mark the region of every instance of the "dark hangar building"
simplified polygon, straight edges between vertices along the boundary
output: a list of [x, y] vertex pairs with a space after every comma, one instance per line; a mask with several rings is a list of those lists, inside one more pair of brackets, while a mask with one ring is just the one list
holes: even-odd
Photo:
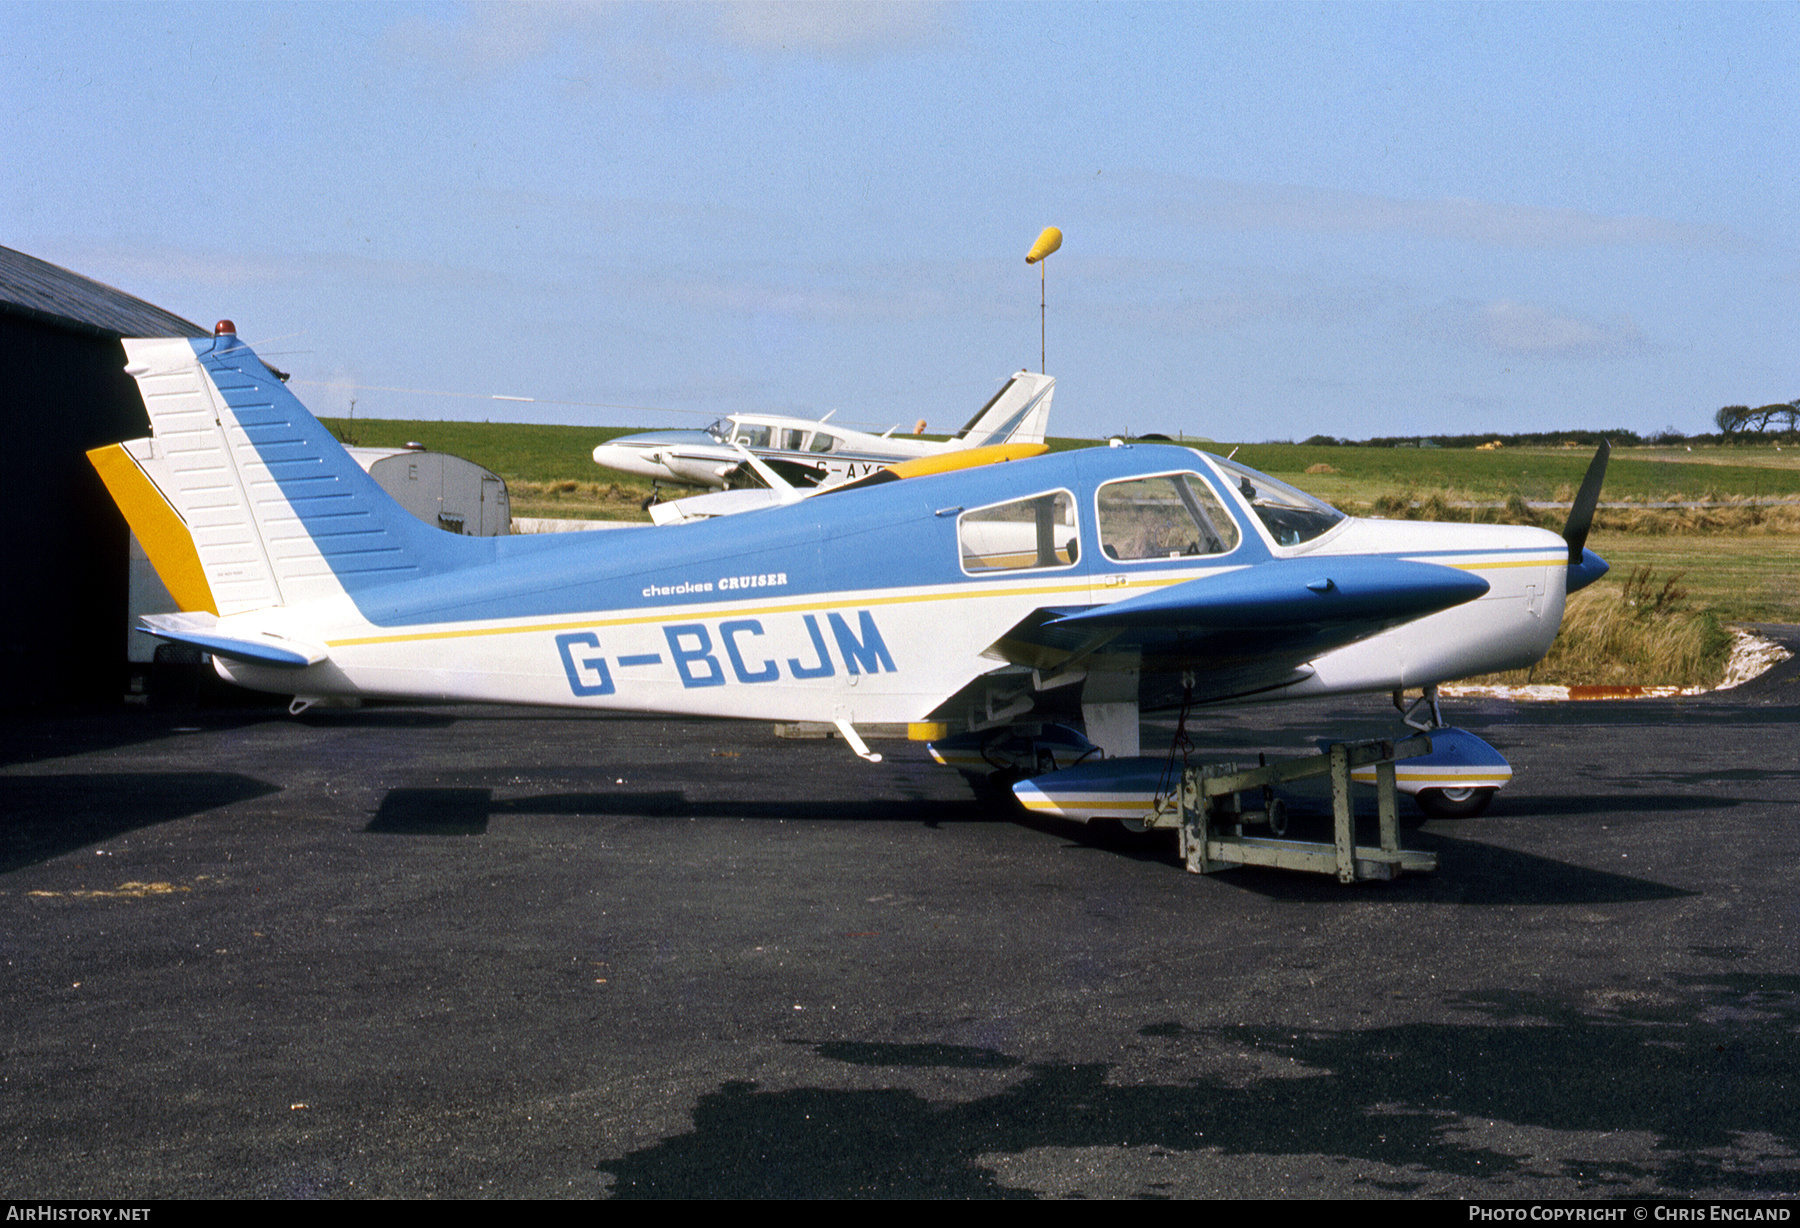
[[208, 330], [129, 294], [12, 249], [0, 247], [0, 421], [5, 423], [22, 520], [0, 538], [10, 597], [0, 637], [0, 706], [15, 709], [115, 701], [125, 692], [128, 529], [84, 454], [91, 448], [146, 435], [149, 426], [136, 383], [126, 372], [121, 337], [207, 336]]

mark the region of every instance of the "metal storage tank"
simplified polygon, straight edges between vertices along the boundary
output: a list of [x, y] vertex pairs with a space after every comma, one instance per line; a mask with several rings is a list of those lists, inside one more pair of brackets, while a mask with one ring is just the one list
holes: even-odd
[[352, 447], [346, 450], [402, 507], [424, 522], [454, 533], [472, 536], [503, 536], [511, 533], [510, 503], [505, 483], [499, 476], [481, 466], [457, 456], [412, 446], [400, 449]]

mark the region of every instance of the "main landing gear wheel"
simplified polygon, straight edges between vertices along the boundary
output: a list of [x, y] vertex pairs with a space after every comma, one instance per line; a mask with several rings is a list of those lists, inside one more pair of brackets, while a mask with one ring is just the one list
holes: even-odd
[[1471, 818], [1479, 816], [1486, 810], [1496, 791], [1494, 787], [1424, 788], [1414, 796], [1419, 808], [1433, 818]]

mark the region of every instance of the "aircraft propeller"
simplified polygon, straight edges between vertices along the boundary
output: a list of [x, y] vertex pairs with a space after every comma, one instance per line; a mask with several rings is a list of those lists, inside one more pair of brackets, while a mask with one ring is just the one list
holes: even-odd
[[1569, 582], [1566, 591], [1573, 592], [1605, 574], [1608, 565], [1585, 548], [1597, 506], [1610, 455], [1610, 442], [1603, 439], [1590, 464], [1574, 501], [1562, 535], [1568, 545]]

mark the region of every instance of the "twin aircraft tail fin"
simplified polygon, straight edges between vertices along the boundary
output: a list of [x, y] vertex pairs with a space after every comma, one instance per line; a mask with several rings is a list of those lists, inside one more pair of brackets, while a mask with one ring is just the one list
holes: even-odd
[[971, 448], [1009, 443], [1038, 444], [1044, 441], [1054, 389], [1055, 378], [1020, 370], [975, 415], [954, 438], [955, 446]]
[[161, 573], [159, 553], [200, 574], [181, 605], [223, 615], [347, 594], [467, 565], [483, 555], [483, 542], [441, 532], [410, 515], [387, 495], [236, 334], [224, 331], [212, 338], [126, 339], [127, 371], [137, 379], [154, 432], [149, 440], [96, 451], [92, 459]]

